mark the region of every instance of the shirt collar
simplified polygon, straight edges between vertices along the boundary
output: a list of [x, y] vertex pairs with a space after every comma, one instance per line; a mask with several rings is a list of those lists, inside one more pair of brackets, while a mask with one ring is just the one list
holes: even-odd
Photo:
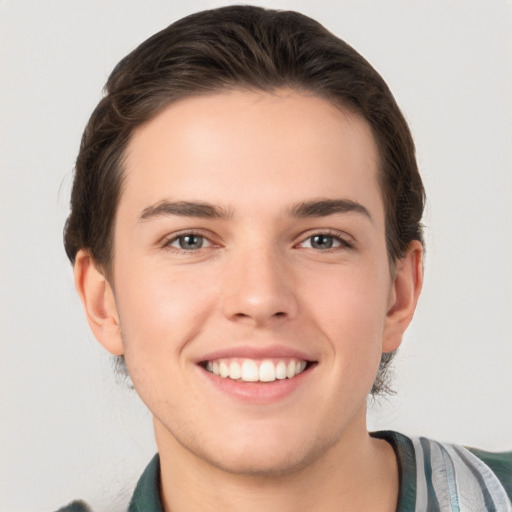
[[[398, 502], [396, 512], [407, 512], [414, 509], [416, 497], [416, 468], [414, 446], [409, 438], [397, 432], [391, 431], [380, 431], [371, 433], [372, 437], [383, 439], [390, 443], [396, 455], [398, 464], [400, 481]], [[164, 512], [161, 496], [160, 473], [160, 456], [156, 454], [146, 468], [138, 482], [127, 512]]]
[[160, 462], [159, 455], [156, 454], [146, 468], [140, 478], [136, 487], [129, 506], [128, 512], [164, 512], [163, 505], [161, 500], [160, 483]]

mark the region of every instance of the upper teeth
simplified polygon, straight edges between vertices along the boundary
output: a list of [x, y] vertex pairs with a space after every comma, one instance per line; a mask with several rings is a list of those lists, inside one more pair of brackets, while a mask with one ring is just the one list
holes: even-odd
[[240, 360], [226, 359], [221, 359], [213, 361], [208, 361], [205, 368], [216, 375], [226, 378], [248, 382], [270, 382], [279, 379], [291, 378], [303, 372], [307, 365], [306, 361], [302, 360], [289, 359], [283, 360], [273, 360], [267, 359], [260, 361], [249, 359]]

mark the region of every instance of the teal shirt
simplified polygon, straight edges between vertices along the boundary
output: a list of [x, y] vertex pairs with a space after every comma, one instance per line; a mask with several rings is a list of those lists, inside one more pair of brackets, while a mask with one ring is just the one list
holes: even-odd
[[[467, 450], [459, 446], [440, 443], [424, 438], [411, 438], [393, 431], [374, 432], [372, 436], [388, 441], [394, 449], [398, 461], [400, 484], [397, 512], [499, 512], [512, 511], [512, 452], [493, 453], [475, 449]], [[160, 461], [157, 453], [148, 465], [139, 480], [127, 512], [164, 512], [160, 494]], [[82, 502], [74, 502], [57, 512], [90, 512], [89, 508]]]

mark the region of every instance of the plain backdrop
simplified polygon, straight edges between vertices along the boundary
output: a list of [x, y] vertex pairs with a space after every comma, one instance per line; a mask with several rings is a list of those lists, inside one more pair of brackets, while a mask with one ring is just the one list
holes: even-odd
[[[0, 512], [51, 511], [80, 496], [100, 512], [124, 511], [136, 480], [155, 450], [150, 416], [133, 391], [115, 377], [111, 360], [90, 334], [72, 283], [72, 271], [62, 248], [62, 229], [67, 213], [73, 166], [83, 128], [98, 99], [108, 74], [120, 58], [151, 34], [192, 11], [230, 3], [210, 1], [120, 0], [0, 0], [0, 131]], [[419, 163], [428, 194], [426, 280], [419, 308], [394, 367], [397, 395], [370, 406], [370, 429], [388, 428], [493, 450], [512, 449], [512, 203], [511, 199], [512, 69], [511, 3], [505, 0], [301, 1], [254, 2], [265, 6], [298, 10], [314, 17], [361, 52], [387, 80], [409, 122], [417, 143]]]

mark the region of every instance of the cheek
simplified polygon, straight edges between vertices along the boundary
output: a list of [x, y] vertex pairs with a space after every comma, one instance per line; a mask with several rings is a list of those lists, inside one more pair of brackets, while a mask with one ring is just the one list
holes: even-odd
[[314, 286], [310, 286], [311, 292], [311, 303], [321, 305], [318, 309], [319, 314], [325, 315], [325, 323], [335, 328], [349, 328], [355, 335], [366, 332], [374, 325], [382, 325], [386, 314], [389, 291], [389, 277], [374, 267], [364, 267], [366, 268], [341, 269], [337, 272], [328, 273], [321, 279], [316, 278]]
[[373, 372], [373, 366], [378, 365], [382, 350], [382, 343], [390, 286], [390, 279], [388, 271], [381, 271], [378, 266], [364, 266], [364, 268], [341, 269], [320, 280], [317, 279], [308, 300], [310, 311], [326, 337], [330, 342], [331, 348], [336, 354], [334, 361], [347, 369], [349, 373], [356, 373], [368, 368]]
[[213, 300], [213, 290], [211, 286], [207, 286], [205, 277], [198, 273], [170, 269], [162, 265], [139, 265], [136, 272], [123, 272], [123, 268], [119, 264], [119, 273], [123, 278], [116, 287], [117, 303], [127, 359], [134, 351], [140, 357], [156, 359], [165, 358], [165, 354], [179, 353], [189, 340], [195, 336], [212, 308]]
[[[187, 386], [183, 381], [187, 361], [185, 348], [189, 342], [198, 336], [207, 321], [207, 317], [212, 308], [211, 288], [199, 286], [204, 283], [204, 276], [193, 276], [152, 265], [137, 267], [137, 272], [118, 273], [125, 277], [115, 289], [119, 299], [117, 303], [124, 349], [124, 354], [129, 373], [137, 393], [151, 411], [158, 411], [162, 391], [165, 395], [166, 410], [171, 410], [180, 404], [192, 390], [194, 386]], [[171, 392], [180, 388], [179, 396]], [[187, 401], [196, 403], [193, 396]]]

